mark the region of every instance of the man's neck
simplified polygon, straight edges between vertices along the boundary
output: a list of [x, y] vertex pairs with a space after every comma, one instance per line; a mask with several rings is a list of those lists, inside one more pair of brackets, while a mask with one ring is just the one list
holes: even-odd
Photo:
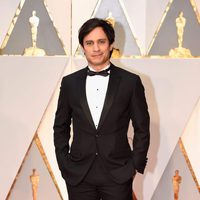
[[96, 72], [100, 71], [105, 70], [110, 67], [110, 63], [104, 67], [98, 67], [100, 68], [96, 67], [93, 67], [89, 65], [88, 64], [88, 68], [92, 71], [98, 71]]

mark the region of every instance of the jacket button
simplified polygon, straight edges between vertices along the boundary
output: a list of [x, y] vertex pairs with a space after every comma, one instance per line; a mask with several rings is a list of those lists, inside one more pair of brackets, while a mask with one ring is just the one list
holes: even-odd
[[98, 154], [98, 152], [96, 152], [96, 157]]
[[100, 137], [100, 135], [98, 134], [96, 134], [96, 137]]

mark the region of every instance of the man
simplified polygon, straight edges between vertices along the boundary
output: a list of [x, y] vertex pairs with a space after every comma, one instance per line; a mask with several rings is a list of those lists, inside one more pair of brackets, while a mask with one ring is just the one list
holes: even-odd
[[[84, 23], [79, 31], [79, 42], [82, 47], [88, 63], [87, 67], [63, 78], [57, 108], [54, 127], [54, 140], [57, 159], [62, 175], [66, 182], [69, 196], [69, 200], [132, 200], [132, 181], [136, 171], [143, 174], [147, 159], [146, 157], [149, 145], [149, 116], [144, 93], [144, 89], [139, 76], [126, 71], [115, 66], [110, 62], [110, 57], [112, 52], [115, 35], [112, 26], [104, 20], [96, 18], [92, 18]], [[134, 129], [133, 152], [130, 148], [127, 137], [127, 131], [131, 119]], [[73, 128], [73, 140], [71, 146], [69, 146], [70, 132], [70, 126], [72, 122]]]

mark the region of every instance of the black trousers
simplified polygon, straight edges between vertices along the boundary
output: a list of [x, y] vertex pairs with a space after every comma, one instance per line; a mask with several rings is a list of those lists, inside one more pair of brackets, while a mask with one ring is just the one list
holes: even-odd
[[102, 166], [100, 158], [97, 156], [91, 168], [88, 173], [84, 179], [80, 184], [76, 186], [72, 186], [67, 184], [67, 188], [68, 192], [69, 200], [132, 200], [132, 178], [126, 182], [122, 184], [118, 184], [112, 180], [108, 173], [106, 171]]

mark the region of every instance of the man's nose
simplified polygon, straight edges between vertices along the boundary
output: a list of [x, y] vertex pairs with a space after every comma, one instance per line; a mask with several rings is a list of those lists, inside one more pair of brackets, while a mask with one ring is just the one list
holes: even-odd
[[94, 51], [98, 51], [99, 49], [99, 44], [98, 43], [94, 43], [93, 48]]

